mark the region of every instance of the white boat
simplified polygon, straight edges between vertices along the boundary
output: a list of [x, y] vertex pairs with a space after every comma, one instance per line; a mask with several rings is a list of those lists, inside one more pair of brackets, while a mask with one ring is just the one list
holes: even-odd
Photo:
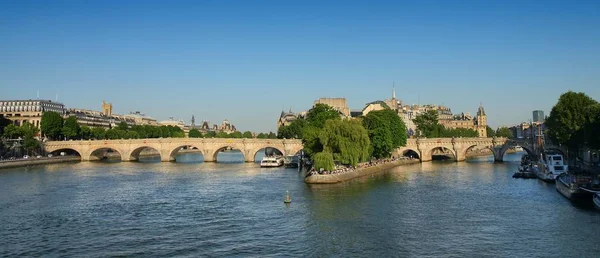
[[516, 152], [522, 152], [525, 150], [520, 146], [515, 146], [514, 149]]
[[283, 165], [284, 163], [284, 161], [282, 157], [270, 156], [266, 156], [264, 157], [263, 157], [260, 163], [260, 166], [263, 167], [279, 167]]
[[596, 193], [593, 198], [594, 205], [596, 208], [596, 209], [600, 210], [600, 193]]
[[577, 175], [568, 173], [564, 173], [559, 175], [556, 179], [556, 187], [557, 191], [570, 200], [580, 200], [585, 199], [589, 200], [593, 192], [586, 190], [583, 186], [588, 185], [591, 179], [589, 176], [583, 175]]
[[568, 166], [564, 163], [564, 159], [562, 155], [558, 154], [552, 154], [546, 153], [541, 157], [543, 157], [541, 166], [537, 171], [536, 169], [536, 174], [540, 179], [544, 181], [551, 182], [556, 180], [557, 176], [563, 173], [568, 173]]

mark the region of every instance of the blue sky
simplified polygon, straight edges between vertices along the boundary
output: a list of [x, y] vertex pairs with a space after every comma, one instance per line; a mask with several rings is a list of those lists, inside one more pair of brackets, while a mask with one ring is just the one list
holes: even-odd
[[198, 121], [206, 119], [216, 124], [227, 118], [241, 130], [262, 131], [275, 130], [277, 118], [282, 109], [305, 110], [319, 97], [346, 97], [351, 109], [362, 109], [365, 103], [390, 97], [394, 81], [398, 97], [408, 104], [438, 103], [448, 106], [456, 113], [467, 112], [475, 113], [479, 103], [483, 103], [491, 126], [508, 125], [531, 119], [533, 109], [541, 109], [548, 113], [560, 94], [568, 90], [584, 92], [600, 101], [600, 1], [263, 1], [0, 1], [0, 99], [34, 99], [38, 90], [42, 99], [54, 99], [57, 93], [60, 101], [71, 107], [99, 110], [102, 99], [112, 103], [117, 114], [138, 110], [159, 120], [173, 117], [189, 121], [193, 113]]

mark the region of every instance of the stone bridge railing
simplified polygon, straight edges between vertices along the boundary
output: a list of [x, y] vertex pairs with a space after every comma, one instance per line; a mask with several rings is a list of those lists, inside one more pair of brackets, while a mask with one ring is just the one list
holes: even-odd
[[219, 152], [225, 149], [236, 149], [241, 151], [246, 162], [253, 162], [256, 154], [260, 150], [268, 147], [276, 149], [285, 155], [294, 155], [303, 148], [302, 141], [294, 139], [240, 139], [218, 138], [160, 138], [157, 139], [104, 140], [61, 141], [49, 141], [44, 143], [44, 147], [47, 152], [55, 152], [63, 150], [68, 150], [76, 152], [81, 156], [82, 161], [94, 160], [100, 158], [106, 150], [110, 149], [119, 153], [121, 157], [122, 161], [133, 161], [138, 159], [141, 151], [148, 148], [156, 150], [161, 155], [161, 161], [174, 161], [179, 150], [186, 148], [196, 149], [203, 154], [205, 162], [211, 162], [216, 161], [216, 157]]

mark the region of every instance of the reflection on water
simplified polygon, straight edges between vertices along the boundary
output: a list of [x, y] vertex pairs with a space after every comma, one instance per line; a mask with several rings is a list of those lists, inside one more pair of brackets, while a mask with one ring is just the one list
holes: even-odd
[[[208, 163], [142, 162], [101, 163], [86, 162], [6, 170], [0, 170], [0, 256], [140, 256], [232, 256], [391, 257], [423, 256], [438, 257], [532, 257], [542, 256], [565, 257], [598, 257], [597, 234], [600, 230], [600, 213], [589, 207], [575, 206], [556, 192], [554, 185], [535, 180], [512, 179], [512, 175], [518, 166], [519, 155], [507, 155], [505, 163], [494, 163], [487, 157], [473, 158], [461, 163], [433, 162], [397, 167], [387, 172], [335, 185], [307, 185], [303, 183], [303, 175], [294, 169], [275, 168], [265, 169], [254, 163]], [[282, 204], [288, 190], [293, 201], [289, 206]]]

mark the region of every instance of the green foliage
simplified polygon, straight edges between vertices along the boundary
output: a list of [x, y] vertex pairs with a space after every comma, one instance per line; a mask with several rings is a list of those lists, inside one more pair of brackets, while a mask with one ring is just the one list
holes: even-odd
[[587, 115], [589, 118], [589, 122], [584, 127], [584, 131], [585, 143], [591, 148], [596, 149], [600, 149], [600, 104], [596, 104], [589, 107], [587, 111]]
[[40, 126], [43, 134], [48, 137], [52, 139], [59, 139], [61, 135], [63, 127], [63, 119], [59, 113], [51, 111], [48, 111], [43, 113], [41, 120]]
[[380, 112], [376, 111], [372, 111], [367, 114], [367, 116], [363, 117], [362, 122], [363, 125], [368, 131], [369, 138], [371, 143], [371, 147], [370, 151], [372, 156], [376, 158], [380, 158], [389, 157], [393, 149], [393, 145], [391, 129], [390, 121], [386, 119], [382, 116]]
[[137, 139], [139, 138], [139, 134], [135, 131], [127, 131], [125, 135], [125, 139]]
[[512, 133], [510, 129], [506, 127], [499, 127], [495, 133], [495, 136], [500, 137], [513, 138], [513, 137]]
[[95, 128], [91, 128], [91, 137], [92, 139], [101, 140], [106, 139], [106, 131], [104, 128], [94, 127]]
[[303, 143], [304, 149], [307, 155], [312, 155], [323, 151], [323, 145], [322, 145], [320, 140], [319, 135], [321, 131], [320, 129], [312, 126], [307, 126], [303, 131]]
[[268, 139], [277, 139], [277, 135], [275, 133], [271, 132], [269, 132], [267, 136]]
[[221, 131], [215, 134], [217, 135], [214, 137], [219, 138], [228, 138], [229, 135], [225, 132]]
[[478, 132], [472, 129], [462, 128], [447, 128], [442, 125], [438, 123], [438, 116], [436, 110], [429, 110], [429, 111], [419, 115], [413, 120], [417, 127], [417, 131], [421, 133], [420, 137], [421, 136], [432, 138], [445, 137], [443, 138], [458, 137], [477, 137], [479, 136]]
[[91, 128], [85, 125], [80, 127], [80, 138], [83, 139], [87, 140], [92, 138], [92, 135]]
[[486, 127], [487, 137], [492, 137], [496, 136], [496, 132], [489, 126]]
[[436, 110], [430, 110], [418, 115], [413, 120], [417, 128], [417, 135], [433, 138], [439, 136], [439, 132], [438, 115]]
[[3, 136], [6, 138], [11, 139], [15, 139], [24, 136], [24, 134], [22, 130], [17, 126], [13, 124], [10, 124], [4, 128], [4, 132]]
[[328, 152], [320, 152], [313, 155], [314, 164], [313, 167], [318, 171], [322, 168], [327, 171], [332, 171], [334, 168], [334, 162], [332, 154]]
[[339, 112], [329, 105], [318, 103], [312, 108], [307, 112], [306, 119], [309, 125], [319, 128], [323, 128], [327, 120], [340, 120], [341, 118]]
[[344, 164], [356, 166], [359, 162], [368, 160], [370, 142], [367, 130], [363, 127], [359, 121], [353, 120], [347, 120], [331, 119], [326, 121], [323, 129], [319, 134], [320, 141], [323, 147], [323, 151], [331, 153], [334, 159]]
[[121, 130], [123, 131], [127, 131], [129, 128], [128, 124], [124, 121], [123, 121], [118, 124], [117, 125], [115, 129]]
[[241, 132], [237, 131], [235, 131], [228, 135], [229, 138], [242, 138], [243, 136]]
[[216, 132], [214, 131], [207, 131], [205, 135], [203, 136], [206, 138], [215, 138], [216, 136]]
[[278, 132], [277, 134], [278, 138], [283, 139], [302, 139], [303, 137], [303, 131], [304, 129], [308, 124], [307, 120], [300, 118], [298, 118], [288, 125], [286, 126], [281, 126], [278, 128]]
[[571, 149], [576, 149], [586, 141], [586, 134], [584, 128], [590, 128], [589, 125], [594, 123], [594, 117], [591, 113], [590, 106], [598, 104], [599, 103], [583, 93], [577, 93], [570, 91], [561, 95], [557, 103], [552, 109], [548, 118], [545, 123], [548, 130], [548, 137], [555, 143], [565, 145]]
[[80, 129], [81, 131], [79, 124], [77, 123], [77, 119], [75, 116], [71, 116], [64, 120], [64, 122], [62, 132], [63, 135], [69, 139], [72, 139], [77, 137], [80, 136]]
[[0, 135], [3, 135], [4, 131], [4, 128], [9, 125], [12, 124], [12, 121], [6, 118], [2, 115], [0, 115]]
[[267, 137], [268, 135], [264, 133], [259, 133], [257, 136], [258, 139], [267, 139]]
[[191, 129], [188, 134], [188, 137], [191, 138], [202, 138], [203, 136], [201, 132], [197, 129]]
[[243, 138], [253, 138], [253, 136], [251, 132], [249, 131], [245, 131], [243, 134]]

